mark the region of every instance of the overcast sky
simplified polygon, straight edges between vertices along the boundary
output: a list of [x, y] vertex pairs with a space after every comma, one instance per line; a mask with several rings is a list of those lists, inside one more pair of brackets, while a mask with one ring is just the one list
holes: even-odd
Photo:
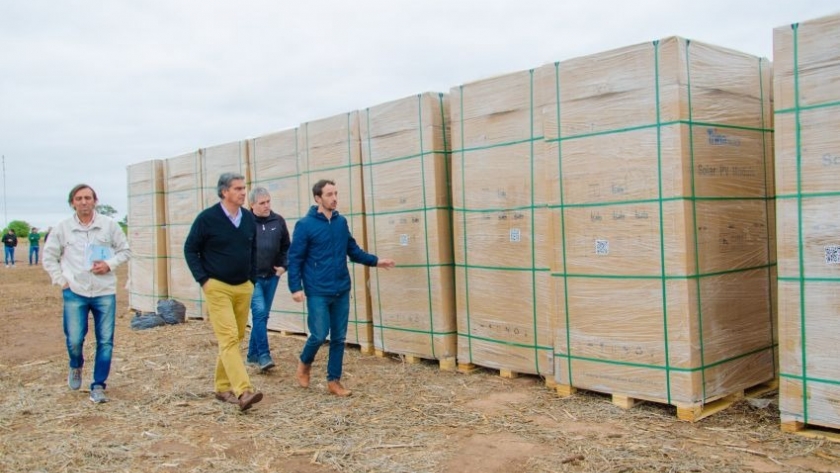
[[19, 219], [44, 228], [71, 214], [66, 195], [73, 185], [84, 181], [96, 189], [101, 203], [113, 206], [121, 219], [127, 212], [126, 166], [156, 158], [167, 158], [206, 147], [291, 128], [304, 122], [374, 105], [424, 91], [448, 92], [453, 86], [504, 73], [674, 35], [678, 35], [772, 59], [772, 31], [775, 27], [840, 12], [838, 0], [803, 0], [779, 2], [724, 0], [691, 1], [675, 0], [517, 0], [323, 0], [286, 1], [278, 0], [0, 0], [0, 154], [5, 155], [1, 223]]

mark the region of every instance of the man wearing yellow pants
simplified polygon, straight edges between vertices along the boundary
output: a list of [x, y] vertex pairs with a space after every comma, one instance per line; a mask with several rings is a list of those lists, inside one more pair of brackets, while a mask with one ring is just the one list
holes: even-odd
[[217, 187], [220, 203], [207, 208], [199, 214], [193, 223], [184, 245], [185, 259], [195, 280], [201, 285], [208, 305], [209, 317], [219, 345], [219, 351], [215, 372], [215, 395], [217, 400], [238, 404], [240, 410], [245, 411], [261, 400], [263, 395], [255, 390], [249, 379], [239, 348], [240, 342], [244, 337], [256, 275], [256, 226], [253, 214], [244, 208], [246, 191], [244, 176], [232, 173], [225, 173], [220, 176]]

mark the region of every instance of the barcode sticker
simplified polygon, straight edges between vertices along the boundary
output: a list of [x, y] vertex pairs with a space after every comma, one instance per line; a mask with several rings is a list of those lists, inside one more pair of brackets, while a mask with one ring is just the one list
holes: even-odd
[[825, 247], [825, 258], [826, 264], [840, 264], [840, 245], [830, 245]]
[[409, 235], [405, 234], [401, 234], [400, 237], [400, 245], [403, 246], [408, 246], [409, 242]]
[[521, 234], [520, 229], [516, 228], [514, 228], [510, 230], [510, 242], [520, 242], [521, 240]]
[[595, 240], [595, 255], [609, 255], [609, 240]]

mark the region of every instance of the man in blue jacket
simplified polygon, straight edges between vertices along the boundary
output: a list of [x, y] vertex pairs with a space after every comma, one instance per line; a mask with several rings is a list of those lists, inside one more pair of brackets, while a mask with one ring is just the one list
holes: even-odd
[[340, 383], [349, 315], [349, 296], [351, 281], [346, 258], [356, 263], [388, 269], [396, 266], [394, 261], [367, 253], [360, 248], [351, 234], [347, 221], [337, 210], [337, 191], [335, 182], [328, 180], [319, 180], [313, 187], [313, 194], [316, 205], [312, 206], [306, 216], [299, 220], [295, 226], [288, 258], [288, 284], [294, 300], [299, 303], [307, 299], [309, 336], [301, 353], [296, 373], [297, 380], [301, 387], [308, 388], [310, 381], [311, 365], [321, 345], [330, 337], [330, 343], [327, 370], [328, 392], [338, 396], [348, 396], [352, 393]]

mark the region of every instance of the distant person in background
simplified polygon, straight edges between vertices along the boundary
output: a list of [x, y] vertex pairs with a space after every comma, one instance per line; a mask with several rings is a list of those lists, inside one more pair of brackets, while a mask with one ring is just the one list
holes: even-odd
[[194, 278], [200, 285], [206, 298], [210, 321], [217, 340], [219, 349], [215, 370], [215, 398], [220, 401], [238, 404], [240, 410], [245, 411], [263, 399], [263, 394], [255, 390], [250, 381], [240, 350], [240, 342], [244, 337], [256, 275], [256, 224], [253, 214], [243, 207], [246, 195], [244, 176], [232, 173], [224, 173], [218, 178], [217, 193], [221, 201], [199, 213], [192, 225], [184, 245], [185, 259]]
[[351, 391], [340, 383], [341, 378], [346, 336], [349, 319], [349, 295], [351, 283], [347, 262], [347, 258], [356, 263], [388, 269], [396, 266], [394, 261], [367, 253], [359, 247], [350, 232], [347, 220], [337, 210], [338, 192], [334, 181], [320, 179], [312, 188], [315, 204], [303, 218], [296, 223], [289, 252], [288, 285], [295, 302], [303, 302], [306, 298], [308, 311], [307, 323], [310, 333], [300, 356], [296, 373], [296, 379], [301, 387], [309, 388], [311, 365], [319, 349], [329, 336], [329, 353], [327, 365], [327, 389], [332, 394], [343, 397], [351, 395]]
[[15, 248], [18, 244], [18, 240], [14, 230], [9, 228], [6, 234], [3, 235], [3, 239], [5, 255], [5, 267], [15, 267], [15, 254], [14, 256]]
[[37, 265], [39, 264], [39, 260], [40, 240], [41, 235], [37, 232], [37, 228], [33, 226], [28, 237], [29, 243], [29, 266], [33, 265], [33, 255], [34, 257], [34, 264]]
[[276, 366], [270, 354], [267, 332], [267, 325], [274, 296], [281, 276], [286, 272], [288, 251], [290, 244], [289, 232], [284, 218], [271, 210], [271, 196], [267, 189], [257, 186], [249, 194], [251, 210], [256, 220], [256, 280], [250, 306], [252, 321], [247, 359], [249, 363], [258, 365], [261, 371], [266, 371]]
[[44, 249], [43, 267], [51, 277], [52, 283], [62, 287], [63, 305], [63, 322], [69, 359], [68, 387], [77, 391], [81, 385], [84, 360], [83, 351], [85, 337], [88, 331], [88, 314], [92, 314], [96, 341], [95, 360], [92, 383], [90, 387], [90, 400], [95, 403], [108, 402], [105, 391], [111, 365], [116, 313], [116, 268], [130, 259], [131, 252], [125, 235], [116, 221], [95, 211], [98, 200], [95, 192], [88, 184], [79, 184], [69, 192], [69, 204], [75, 211], [73, 216], [58, 223], [52, 231], [51, 236]]

